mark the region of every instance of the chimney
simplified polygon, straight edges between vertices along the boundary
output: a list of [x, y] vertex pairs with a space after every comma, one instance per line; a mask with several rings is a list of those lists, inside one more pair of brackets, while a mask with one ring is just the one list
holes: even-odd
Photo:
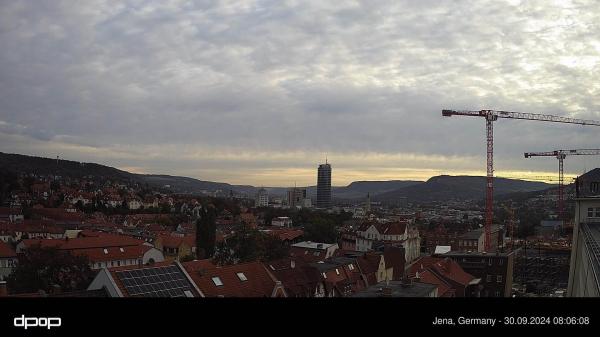
[[4, 297], [8, 296], [7, 283], [6, 281], [0, 281], [0, 297]]
[[392, 288], [387, 286], [382, 288], [382, 297], [392, 297]]
[[55, 284], [53, 286], [52, 284], [51, 294], [57, 295], [62, 293], [62, 290], [60, 286], [61, 285]]

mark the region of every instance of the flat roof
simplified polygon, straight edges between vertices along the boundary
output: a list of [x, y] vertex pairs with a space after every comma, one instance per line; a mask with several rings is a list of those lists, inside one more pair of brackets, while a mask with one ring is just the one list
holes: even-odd
[[321, 243], [306, 241], [302, 242], [300, 242], [292, 245], [292, 247], [306, 248], [313, 249], [327, 249], [333, 246], [337, 245], [338, 244]]
[[514, 251], [508, 252], [482, 252], [474, 251], [468, 252], [454, 251], [450, 251], [450, 252], [443, 254], [442, 255], [450, 257], [477, 256], [507, 256], [511, 255], [515, 252]]
[[381, 282], [355, 294], [351, 297], [360, 297], [364, 298], [373, 297], [385, 297], [383, 293], [383, 288], [391, 288], [391, 297], [429, 297], [430, 293], [438, 287], [432, 284], [419, 282], [413, 282], [408, 285], [403, 285], [401, 281], [389, 281], [389, 285], [385, 282]]

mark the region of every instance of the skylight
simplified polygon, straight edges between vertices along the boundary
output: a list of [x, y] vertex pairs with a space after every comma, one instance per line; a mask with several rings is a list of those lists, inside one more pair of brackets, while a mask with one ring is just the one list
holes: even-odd
[[108, 251], [105, 247], [103, 250], [104, 254], [108, 254]]
[[223, 286], [223, 284], [220, 278], [218, 277], [212, 277], [212, 280], [216, 286]]
[[239, 272], [241, 273], [237, 273], [237, 275], [241, 282], [242, 281], [247, 281], [247, 277], [243, 274], [245, 273]]

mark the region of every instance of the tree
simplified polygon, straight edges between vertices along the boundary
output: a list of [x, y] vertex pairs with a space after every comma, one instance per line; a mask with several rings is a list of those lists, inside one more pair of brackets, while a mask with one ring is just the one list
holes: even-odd
[[200, 216], [196, 222], [196, 246], [198, 258], [211, 258], [214, 254], [215, 250], [216, 232], [216, 208], [212, 205], [200, 208]]
[[322, 219], [318, 218], [313, 220], [310, 224], [305, 225], [304, 230], [304, 235], [305, 239], [311, 241], [315, 242], [332, 243], [337, 242], [338, 234], [335, 225], [331, 220], [327, 219]]
[[215, 263], [222, 265], [255, 261], [267, 261], [282, 258], [289, 255], [289, 247], [277, 237], [263, 233], [256, 229], [241, 225], [234, 234], [218, 245], [214, 259]]
[[75, 256], [55, 248], [42, 248], [38, 246], [32, 246], [19, 256], [17, 266], [8, 278], [8, 288], [14, 293], [29, 293], [41, 290], [48, 292], [56, 285], [60, 287], [62, 291], [73, 291], [86, 289], [92, 280], [95, 273], [90, 269], [87, 257], [83, 256]]

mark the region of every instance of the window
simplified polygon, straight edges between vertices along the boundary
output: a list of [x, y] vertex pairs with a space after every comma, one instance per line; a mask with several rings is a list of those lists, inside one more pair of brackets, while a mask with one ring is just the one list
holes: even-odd
[[502, 277], [503, 279], [502, 275], [498, 275], [497, 278], [497, 283], [502, 283]]
[[496, 291], [495, 294], [496, 297], [500, 297], [501, 295], [500, 291]]
[[104, 254], [108, 254], [108, 251], [105, 247], [103, 250]]
[[594, 193], [598, 193], [599, 189], [599, 185], [600, 183], [598, 182], [591, 182], [590, 185], [590, 192]]
[[588, 216], [589, 218], [594, 217], [594, 208], [590, 208], [592, 207], [588, 208]]
[[492, 266], [493, 262], [492, 258], [489, 258], [488, 265], [491, 266]]
[[596, 218], [600, 217], [600, 207], [597, 207], [595, 210], [595, 217], [598, 217]]
[[487, 275], [486, 280], [486, 282], [490, 283], [491, 281], [492, 283], [492, 275]]
[[119, 261], [121, 260], [117, 261], [117, 266], [120, 266], [121, 265], [121, 261]]
[[335, 270], [337, 275], [340, 275], [340, 273], [338, 269], [336, 268]]
[[327, 278], [326, 273], [323, 272], [322, 274], [323, 278], [327, 279], [325, 278]]
[[212, 277], [212, 280], [216, 287], [217, 286], [223, 286], [223, 284], [220, 278], [218, 277]]
[[354, 268], [353, 264], [349, 264], [348, 267], [350, 270], [354, 270]]
[[245, 274], [240, 272], [241, 273], [237, 273], [237, 275], [241, 282], [242, 281], [247, 281], [247, 276], [246, 278]]
[[124, 251], [124, 249], [123, 248], [119, 248], [121, 253], [125, 252]]
[[499, 259], [498, 263], [500, 264], [498, 265], [503, 265], [504, 261], [503, 259]]

